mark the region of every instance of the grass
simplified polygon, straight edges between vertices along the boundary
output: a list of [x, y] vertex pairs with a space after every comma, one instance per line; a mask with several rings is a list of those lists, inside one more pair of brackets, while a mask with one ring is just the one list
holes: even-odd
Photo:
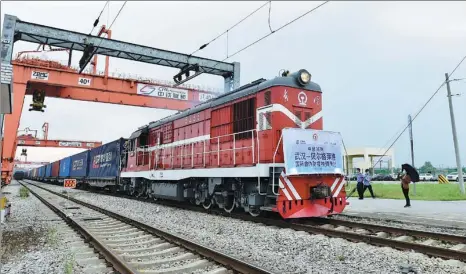
[[57, 230], [56, 228], [52, 228], [48, 230], [47, 239], [47, 243], [48, 243], [53, 246], [56, 246], [58, 243], [58, 237]]
[[[430, 184], [416, 183], [416, 195], [413, 195], [413, 184], [410, 184], [410, 199], [415, 200], [443, 201], [447, 201], [466, 200], [466, 195], [462, 195], [460, 191], [458, 183], [442, 184]], [[404, 197], [401, 188], [400, 183], [388, 184], [374, 183], [373, 182], [372, 186], [374, 193], [377, 198], [393, 199], [404, 199]], [[351, 183], [351, 184], [345, 188], [348, 194], [356, 185], [356, 183]], [[364, 197], [371, 197], [369, 190], [366, 190]], [[351, 196], [353, 197], [357, 197], [357, 191]]]
[[21, 198], [25, 198], [29, 197], [29, 190], [25, 187], [24, 186], [20, 188], [20, 196]]
[[74, 256], [72, 255], [68, 255], [64, 267], [64, 273], [67, 274], [72, 274], [73, 272], [74, 260]]

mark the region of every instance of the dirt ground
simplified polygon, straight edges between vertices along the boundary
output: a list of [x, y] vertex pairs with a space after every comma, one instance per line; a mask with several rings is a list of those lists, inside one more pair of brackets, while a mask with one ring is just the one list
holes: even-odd
[[2, 231], [1, 254], [1, 263], [3, 264], [9, 261], [10, 259], [22, 254], [26, 251], [31, 251], [35, 249], [39, 246], [43, 246], [46, 242], [46, 238], [43, 236], [48, 234], [47, 229], [41, 228], [38, 229], [31, 226], [27, 226], [20, 230], [6, 231]]

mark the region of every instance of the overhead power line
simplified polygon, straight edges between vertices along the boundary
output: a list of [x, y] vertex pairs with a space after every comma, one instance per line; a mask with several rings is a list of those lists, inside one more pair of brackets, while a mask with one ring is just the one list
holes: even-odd
[[125, 5], [126, 5], [127, 1], [125, 1], [118, 12], [114, 19], [110, 25], [108, 29], [109, 31], [113, 25], [118, 17], [119, 17], [120, 14]]
[[452, 79], [449, 81], [466, 81], [466, 78], [459, 78], [457, 79]]
[[[101, 39], [99, 44], [93, 49], [91, 54], [89, 54], [89, 57], [84, 60], [86, 61], [82, 62], [80, 60], [80, 69], [79, 73], [81, 73], [87, 65], [98, 49], [103, 41], [103, 39]], [[110, 25], [107, 30], [110, 30], [113, 25], [119, 16], [121, 12], [125, 6], [127, 2], [128, 1], [125, 1], [118, 12], [114, 19]], [[84, 51], [83, 58], [85, 53]]]
[[93, 25], [93, 27], [89, 34], [90, 35], [91, 35], [93, 31], [98, 24], [100, 19], [100, 17], [108, 4], [110, 3], [110, 1], [106, 1], [105, 5], [104, 6], [100, 12], [99, 16], [98, 16]]
[[250, 47], [256, 44], [270, 36], [276, 33], [295, 22], [300, 19], [311, 13], [328, 3], [330, 1], [325, 1], [325, 2], [304, 13], [301, 15], [283, 25], [274, 31], [269, 33], [265, 35], [253, 42], [239, 50], [234, 53], [226, 58], [222, 60], [222, 62], [236, 55]]
[[[213, 67], [212, 65], [212, 69], [222, 62], [236, 55], [254, 45], [265, 39], [270, 36], [276, 33], [295, 22], [309, 14], [315, 11], [329, 2], [330, 1], [326, 1], [321, 4], [311, 9], [299, 16], [288, 22], [277, 29], [265, 35], [244, 47], [223, 59], [224, 60], [218, 61]], [[191, 79], [203, 73], [204, 72], [198, 72], [189, 79]], [[185, 80], [174, 85], [175, 87], [187, 81]], [[264, 6], [269, 2], [267, 2], [262, 6]]]
[[268, 24], [270, 31], [271, 32], [275, 32], [272, 30], [271, 23], [271, 13], [272, 1], [269, 1], [269, 5], [268, 18]]
[[199, 47], [198, 49], [192, 52], [189, 56], [191, 56], [201, 50], [208, 46], [211, 43], [215, 41], [222, 36], [226, 34], [234, 28], [240, 24], [258, 11], [267, 5], [270, 1], [266, 1], [264, 4], [250, 13], [245, 17], [236, 23], [225, 31], [214, 38], [208, 42]]
[[[440, 90], [445, 84], [447, 80], [444, 80], [438, 88], [421, 108], [412, 119], [411, 124], [425, 108]], [[385, 156], [386, 156], [386, 154], [393, 146], [403, 134], [409, 126], [409, 122], [408, 125], [405, 126], [403, 130], [384, 153], [381, 157], [372, 167], [373, 168], [379, 163], [381, 158]], [[459, 68], [466, 58], [466, 56], [464, 56], [461, 60], [455, 67], [449, 75], [451, 76], [455, 71]]]

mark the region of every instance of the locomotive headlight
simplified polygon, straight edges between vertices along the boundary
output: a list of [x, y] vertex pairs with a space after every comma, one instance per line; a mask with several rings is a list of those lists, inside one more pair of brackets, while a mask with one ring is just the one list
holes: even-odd
[[294, 78], [298, 85], [304, 86], [308, 84], [311, 80], [311, 75], [307, 70], [303, 69], [300, 70], [292, 74], [291, 76]]
[[299, 75], [300, 81], [303, 85], [308, 84], [310, 80], [311, 76], [307, 71], [303, 70], [304, 71], [301, 71]]

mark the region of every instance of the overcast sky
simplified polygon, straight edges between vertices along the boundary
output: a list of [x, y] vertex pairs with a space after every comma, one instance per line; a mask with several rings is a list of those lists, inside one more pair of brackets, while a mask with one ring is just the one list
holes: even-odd
[[[280, 69], [294, 71], [304, 68], [311, 72], [312, 80], [320, 84], [323, 90], [324, 130], [341, 131], [347, 147], [388, 147], [396, 134], [407, 125], [407, 115], [416, 113], [443, 81], [445, 72], [450, 72], [466, 53], [466, 2], [332, 2], [230, 59], [241, 63], [241, 85], [260, 78], [271, 78], [277, 76]], [[114, 39], [185, 53], [190, 53], [223, 31], [265, 2], [128, 2], [112, 28]], [[44, 122], [50, 122], [49, 139], [99, 140], [106, 142], [122, 137], [127, 137], [139, 126], [173, 113], [172, 111], [102, 104], [46, 98], [46, 113], [29, 112], [28, 107], [32, 100], [28, 97], [25, 101], [20, 126], [40, 129]], [[446, 90], [444, 86], [414, 122], [414, 141], [416, 166], [430, 160], [434, 165], [454, 166], [455, 158]], [[88, 33], [105, 2], [90, 1], [82, 2], [11, 2], [1, 1], [2, 24], [5, 13], [17, 16], [21, 20], [79, 32]], [[269, 32], [267, 6], [229, 33], [228, 50], [230, 54]], [[451, 84], [453, 93], [464, 93], [453, 98], [462, 163], [466, 166], [466, 81], [458, 81]], [[146, 76], [159, 79], [171, 79], [178, 70], [111, 58], [110, 70]], [[271, 9], [271, 27], [275, 29], [311, 8], [317, 6], [319, 2], [274, 2]], [[51, 161], [75, 153], [80, 150], [68, 149], [28, 148], [29, 160]], [[221, 37], [197, 55], [221, 60], [227, 56], [227, 37]], [[409, 135], [407, 131], [395, 145], [396, 163], [410, 162]], [[191, 82], [221, 88], [224, 80], [214, 76], [203, 75]], [[112, 21], [123, 2], [112, 2], [109, 10], [103, 12], [100, 22], [106, 24], [108, 19]], [[14, 52], [35, 49], [36, 45], [17, 41]], [[451, 78], [466, 78], [466, 61], [457, 71]], [[49, 59], [66, 60], [66, 56], [60, 53], [47, 54]], [[74, 54], [73, 64], [77, 64], [81, 54]]]

